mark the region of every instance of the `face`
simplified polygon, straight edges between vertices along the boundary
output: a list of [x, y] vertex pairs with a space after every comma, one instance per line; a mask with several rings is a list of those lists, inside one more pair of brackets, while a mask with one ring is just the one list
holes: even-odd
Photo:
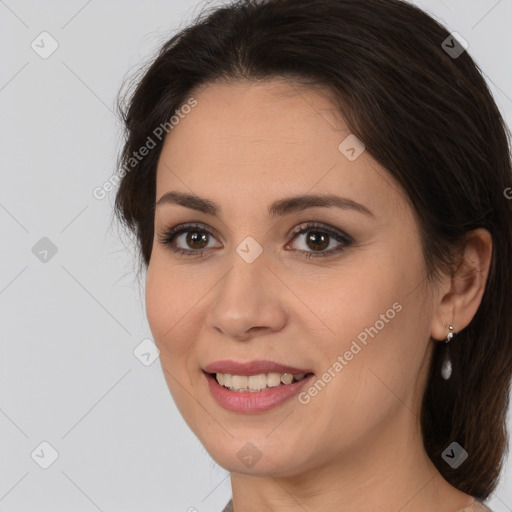
[[[379, 444], [405, 434], [416, 419], [425, 385], [431, 346], [430, 333], [433, 311], [416, 219], [402, 192], [389, 175], [353, 138], [324, 91], [300, 88], [289, 82], [277, 80], [261, 83], [209, 84], [192, 95], [198, 103], [166, 137], [157, 170], [155, 237], [146, 280], [146, 311], [169, 389], [183, 417], [214, 459], [228, 470], [245, 474], [290, 476], [349, 460], [353, 463], [366, 450], [378, 450]], [[225, 384], [237, 389], [230, 390], [216, 382], [213, 373]], [[170, 192], [198, 196], [189, 200]]]

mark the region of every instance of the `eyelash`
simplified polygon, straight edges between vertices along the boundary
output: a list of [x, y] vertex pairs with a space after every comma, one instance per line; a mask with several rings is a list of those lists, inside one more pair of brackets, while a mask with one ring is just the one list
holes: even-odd
[[[300, 225], [292, 231], [293, 240], [300, 235], [314, 230], [318, 233], [325, 234], [334, 239], [341, 244], [337, 249], [315, 253], [316, 252], [309, 252], [299, 251], [299, 255], [304, 258], [309, 259], [320, 257], [327, 257], [342, 251], [353, 243], [353, 239], [341, 231], [325, 227], [324, 225], [312, 222]], [[192, 231], [201, 234], [205, 233], [211, 235], [209, 231], [196, 224], [183, 224], [175, 227], [158, 236], [159, 243], [167, 246], [175, 253], [185, 256], [193, 256], [202, 257], [204, 252], [209, 249], [196, 250], [190, 249], [190, 250], [174, 247], [172, 244], [177, 236]]]

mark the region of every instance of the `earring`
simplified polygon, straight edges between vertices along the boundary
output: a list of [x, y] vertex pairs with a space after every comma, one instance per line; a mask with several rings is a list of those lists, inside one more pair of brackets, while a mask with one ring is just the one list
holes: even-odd
[[449, 331], [446, 336], [444, 341], [446, 349], [444, 358], [441, 369], [441, 374], [444, 380], [450, 379], [452, 372], [452, 365], [448, 345], [450, 341], [454, 338], [455, 334], [453, 326], [449, 325]]

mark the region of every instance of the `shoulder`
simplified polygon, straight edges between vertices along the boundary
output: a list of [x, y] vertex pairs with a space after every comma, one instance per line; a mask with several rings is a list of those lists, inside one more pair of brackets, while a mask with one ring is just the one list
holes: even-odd
[[233, 512], [233, 508], [232, 501], [231, 499], [227, 504], [225, 508], [224, 508], [222, 512]]
[[[464, 508], [455, 512], [493, 512], [480, 501], [476, 501]], [[233, 512], [232, 500], [230, 500], [225, 507], [222, 512]]]
[[475, 501], [466, 507], [455, 512], [493, 512], [488, 507], [481, 502], [476, 500]]

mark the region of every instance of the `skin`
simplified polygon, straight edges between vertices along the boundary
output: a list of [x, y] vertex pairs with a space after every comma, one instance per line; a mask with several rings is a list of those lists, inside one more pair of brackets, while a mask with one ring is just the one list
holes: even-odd
[[[479, 230], [469, 233], [458, 271], [435, 282], [428, 282], [416, 218], [402, 190], [366, 150], [354, 161], [349, 161], [337, 147], [351, 133], [324, 90], [305, 88], [284, 80], [208, 84], [193, 92], [198, 104], [167, 136], [157, 168], [157, 200], [170, 190], [195, 194], [221, 205], [219, 218], [171, 203], [156, 206], [154, 246], [146, 278], [146, 310], [169, 389], [184, 419], [217, 463], [230, 471], [235, 511], [322, 511], [453, 512], [471, 502], [471, 497], [446, 482], [426, 455], [422, 442], [419, 416], [433, 344], [445, 337], [451, 324], [458, 333], [471, 321], [480, 303], [488, 273], [492, 242], [488, 231]], [[248, 414], [225, 411], [211, 397], [201, 368], [222, 358], [243, 361], [265, 359], [313, 370], [318, 378], [341, 356], [364, 329], [374, 325], [397, 302], [403, 307], [307, 405], [293, 398], [266, 413]], [[341, 195], [368, 207], [374, 216], [347, 209], [317, 207], [271, 219], [267, 208], [275, 199], [312, 193]], [[158, 240], [168, 229], [190, 221], [211, 232], [203, 257], [176, 254]], [[294, 237], [289, 231], [309, 220], [350, 235], [354, 243], [324, 258], [301, 259], [300, 253], [327, 252], [341, 246], [332, 236], [328, 247], [319, 250], [308, 240], [315, 229]], [[264, 252], [249, 265], [235, 249], [249, 235], [262, 246]], [[250, 469], [236, 455], [250, 441], [262, 456]], [[173, 243], [184, 250], [194, 250], [182, 233]]]

